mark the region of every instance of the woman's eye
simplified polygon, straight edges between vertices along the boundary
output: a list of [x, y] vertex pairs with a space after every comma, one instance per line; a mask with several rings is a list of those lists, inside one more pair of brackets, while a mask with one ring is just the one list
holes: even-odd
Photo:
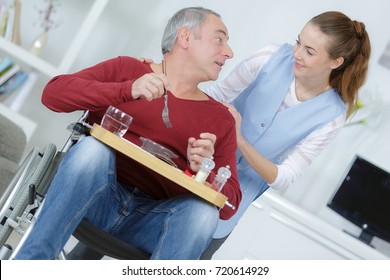
[[300, 44], [300, 42], [297, 38], [296, 43], [296, 44]]

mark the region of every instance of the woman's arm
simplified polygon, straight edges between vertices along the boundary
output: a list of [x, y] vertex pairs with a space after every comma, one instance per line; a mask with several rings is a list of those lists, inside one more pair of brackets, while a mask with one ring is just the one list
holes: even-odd
[[278, 169], [276, 165], [267, 159], [258, 152], [251, 144], [247, 142], [243, 135], [241, 133], [241, 129], [242, 119], [240, 114], [233, 105], [227, 103], [223, 103], [228, 109], [231, 114], [235, 120], [236, 129], [237, 145], [239, 150], [242, 155], [253, 169], [262, 177], [266, 180], [268, 184], [274, 182], [278, 174]]
[[238, 148], [243, 157], [244, 157], [250, 166], [269, 184], [273, 183], [276, 179], [278, 175], [278, 169], [276, 165], [264, 157], [257, 151], [255, 149], [252, 145], [248, 143], [242, 135], [237, 139]]
[[294, 182], [298, 178], [302, 176], [304, 172], [311, 164], [314, 160], [323, 150], [337, 135], [339, 133], [345, 122], [345, 115], [343, 114], [322, 128], [312, 132], [304, 139], [289, 153], [284, 161], [279, 165], [277, 165], [267, 159], [249, 143], [246, 140], [241, 133], [241, 121], [242, 121], [240, 113], [231, 104], [225, 104], [234, 118], [236, 123], [236, 132], [238, 149], [251, 167], [273, 188], [278, 189], [282, 189], [286, 188]]
[[305, 171], [325, 148], [335, 139], [345, 124], [345, 114], [338, 117], [323, 127], [314, 131], [305, 138], [289, 153], [284, 161], [279, 165], [277, 165], [278, 171], [278, 175], [273, 183], [269, 184], [273, 189], [285, 189], [305, 173]]

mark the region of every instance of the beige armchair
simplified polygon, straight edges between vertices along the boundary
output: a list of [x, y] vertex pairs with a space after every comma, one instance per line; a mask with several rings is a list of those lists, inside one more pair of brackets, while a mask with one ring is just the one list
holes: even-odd
[[0, 197], [13, 177], [19, 166], [19, 164], [24, 154], [26, 147], [28, 141], [36, 127], [36, 124], [30, 120], [15, 112], [10, 110], [2, 104], [0, 104]]

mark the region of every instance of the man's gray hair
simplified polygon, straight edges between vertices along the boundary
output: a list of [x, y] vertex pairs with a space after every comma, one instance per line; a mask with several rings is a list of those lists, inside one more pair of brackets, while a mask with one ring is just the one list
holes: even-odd
[[177, 32], [180, 28], [185, 27], [195, 32], [195, 36], [197, 36], [201, 25], [205, 20], [207, 15], [211, 14], [216, 16], [220, 18], [219, 14], [211, 10], [200, 7], [187, 7], [189, 8], [184, 8], [175, 13], [168, 22], [163, 34], [161, 46], [163, 55], [166, 53], [171, 51], [177, 39]]

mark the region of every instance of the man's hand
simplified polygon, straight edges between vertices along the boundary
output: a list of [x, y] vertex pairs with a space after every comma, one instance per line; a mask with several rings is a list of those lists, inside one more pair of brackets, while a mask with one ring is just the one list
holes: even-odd
[[192, 172], [198, 172], [202, 162], [203, 158], [208, 158], [212, 156], [215, 152], [214, 145], [216, 141], [216, 135], [209, 133], [201, 133], [199, 139], [196, 139], [193, 137], [188, 138], [187, 156]]
[[132, 95], [133, 99], [144, 98], [149, 101], [161, 97], [164, 93], [164, 88], [168, 89], [168, 79], [164, 74], [148, 73], [133, 82], [132, 89]]

